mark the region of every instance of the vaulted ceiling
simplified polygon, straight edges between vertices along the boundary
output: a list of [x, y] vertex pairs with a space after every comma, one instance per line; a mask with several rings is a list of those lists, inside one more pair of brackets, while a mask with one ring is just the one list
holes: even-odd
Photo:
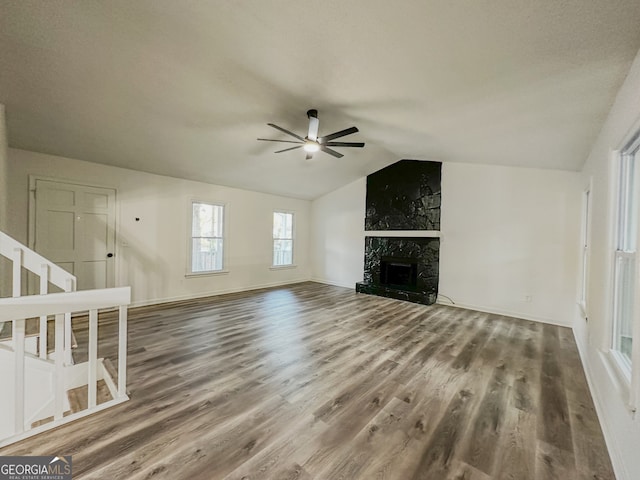
[[[402, 158], [580, 170], [640, 46], [640, 2], [636, 0], [400, 0], [326, 0], [318, 3], [301, 0], [82, 0], [0, 0], [0, 103], [6, 104], [9, 146], [172, 176], [308, 199], [317, 197]], [[274, 155], [280, 144], [255, 141], [257, 137], [287, 138], [265, 124], [272, 122], [305, 136], [308, 123], [305, 113], [310, 107], [319, 109], [320, 135], [356, 125], [361, 132], [344, 139], [367, 142], [364, 149], [342, 149], [342, 160], [320, 153], [307, 162], [301, 149]]]

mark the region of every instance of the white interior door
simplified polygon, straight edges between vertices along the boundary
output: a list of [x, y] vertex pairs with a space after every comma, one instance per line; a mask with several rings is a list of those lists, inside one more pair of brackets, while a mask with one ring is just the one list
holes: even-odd
[[35, 180], [35, 250], [45, 257], [76, 276], [78, 290], [114, 287], [115, 239], [115, 190], [46, 180]]

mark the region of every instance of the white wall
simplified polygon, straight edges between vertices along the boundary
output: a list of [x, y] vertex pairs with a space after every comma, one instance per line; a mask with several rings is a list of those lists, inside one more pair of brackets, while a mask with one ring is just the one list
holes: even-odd
[[7, 204], [8, 174], [8, 147], [6, 126], [5, 113], [5, 106], [0, 103], [0, 230], [4, 229], [6, 224]]
[[[5, 106], [0, 103], [0, 231], [6, 231], [7, 225], [7, 216], [8, 212], [7, 195], [9, 183], [8, 174], [8, 145], [5, 114]], [[10, 263], [0, 255], [0, 297], [6, 297], [11, 295]]]
[[[118, 245], [116, 252], [116, 286], [131, 285], [134, 305], [167, 300], [193, 297], [307, 280], [310, 275], [308, 254], [310, 202], [260, 193], [167, 177], [16, 149], [9, 149], [10, 203], [10, 214], [7, 232], [23, 243], [27, 243], [27, 223], [29, 174], [117, 189], [118, 217], [117, 225]], [[227, 234], [228, 274], [186, 278], [185, 274], [187, 265], [188, 205], [191, 197], [227, 203], [228, 230]], [[298, 268], [270, 270], [272, 258], [272, 213], [274, 209], [294, 211], [296, 215], [295, 262]], [[142, 219], [136, 223], [135, 217]]]
[[578, 265], [576, 252], [579, 244], [580, 202], [580, 176], [573, 172], [452, 163], [443, 164], [442, 179], [441, 244], [439, 292], [453, 299], [455, 303], [471, 308], [564, 325], [571, 325], [576, 309], [576, 295], [575, 282]]
[[592, 182], [591, 199], [592, 198], [588, 303], [588, 323], [577, 316], [573, 327], [590, 382], [617, 476], [621, 480], [640, 479], [640, 456], [637, 451], [640, 446], [640, 418], [633, 419], [625, 404], [628, 392], [623, 392], [609, 367], [607, 354], [611, 336], [611, 308], [610, 293], [612, 289], [612, 248], [610, 242], [613, 218], [613, 204], [609, 182], [612, 151], [621, 148], [629, 134], [640, 129], [640, 56], [639, 52], [586, 162], [583, 171], [583, 185]]
[[366, 184], [366, 178], [362, 178], [317, 199], [311, 203], [312, 221], [311, 252], [312, 278], [317, 281], [350, 288], [355, 288], [355, 282], [362, 281], [364, 265], [364, 227]]
[[[574, 318], [576, 296], [575, 283], [578, 265], [577, 250], [579, 242], [580, 198], [581, 186], [579, 174], [570, 172], [454, 163], [444, 163], [442, 172], [441, 248], [439, 292], [451, 298], [457, 304], [480, 310], [501, 313], [569, 326]], [[362, 278], [363, 273], [366, 178], [312, 201], [312, 276], [316, 280], [351, 287]]]

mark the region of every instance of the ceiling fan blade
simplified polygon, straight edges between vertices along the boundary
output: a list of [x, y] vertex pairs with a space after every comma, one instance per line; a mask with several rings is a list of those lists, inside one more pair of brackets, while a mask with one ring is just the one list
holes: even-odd
[[268, 123], [267, 125], [289, 135], [294, 137], [301, 141], [304, 141], [304, 138], [290, 131], [271, 123]]
[[339, 131], [328, 135], [323, 137], [318, 138], [318, 142], [322, 144], [324, 144], [334, 139], [349, 135], [353, 133], [357, 133], [359, 130], [355, 127], [350, 127], [350, 128]]
[[344, 155], [323, 145], [320, 146], [321, 151], [325, 152], [337, 158], [342, 158]]
[[309, 120], [309, 125], [308, 136], [307, 138], [315, 142], [317, 139], [319, 124], [319, 120], [317, 117], [317, 110], [309, 110], [307, 113]]
[[297, 141], [279, 140], [273, 139], [269, 139], [259, 138], [257, 140], [262, 141], [279, 142], [286, 143], [290, 143], [299, 144], [304, 142]]
[[348, 147], [357, 147], [361, 148], [365, 146], [365, 143], [361, 142], [327, 142], [323, 144], [327, 146]]
[[296, 146], [288, 148], [274, 152], [275, 153], [280, 153], [296, 149], [301, 148], [302, 148], [303, 145], [300, 145]]

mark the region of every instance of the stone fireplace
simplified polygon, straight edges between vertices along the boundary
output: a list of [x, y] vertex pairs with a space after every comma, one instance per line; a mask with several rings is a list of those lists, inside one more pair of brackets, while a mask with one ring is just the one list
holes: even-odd
[[440, 238], [441, 162], [402, 160], [367, 177], [367, 190], [365, 228], [365, 256], [363, 281], [356, 284], [357, 292], [395, 298], [429, 305], [436, 301], [438, 290], [439, 256]]

